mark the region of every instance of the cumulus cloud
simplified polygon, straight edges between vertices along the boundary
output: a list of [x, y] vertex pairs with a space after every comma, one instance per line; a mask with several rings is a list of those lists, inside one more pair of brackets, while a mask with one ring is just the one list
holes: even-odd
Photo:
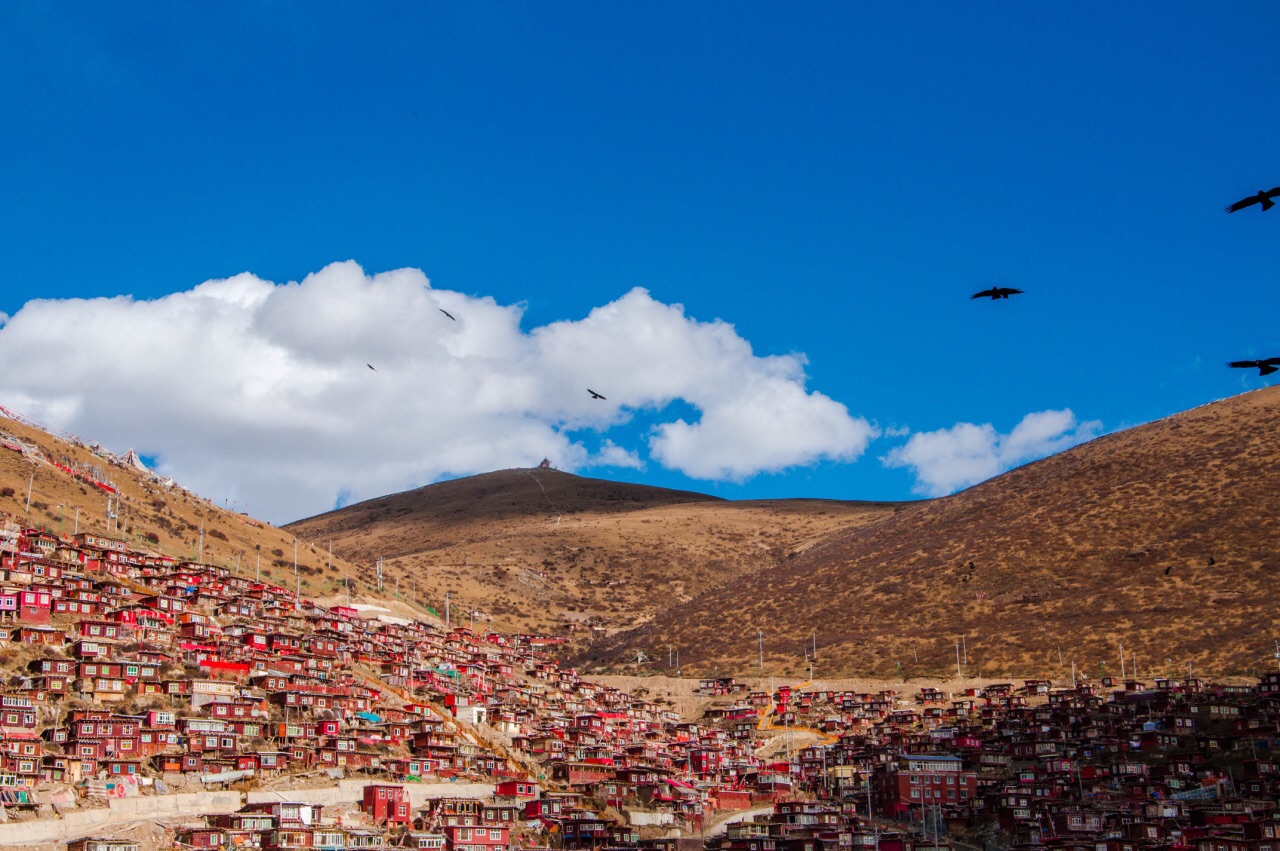
[[617, 468], [644, 469], [644, 463], [636, 451], [624, 449], [616, 444], [611, 440], [606, 440], [598, 452], [590, 457], [587, 461], [586, 466], [593, 467], [610, 467]]
[[909, 467], [916, 477], [915, 492], [930, 496], [942, 496], [985, 480], [1029, 461], [1044, 457], [1091, 439], [1101, 432], [1101, 423], [1096, 421], [1078, 422], [1070, 409], [1027, 414], [1009, 434], [999, 435], [991, 424], [958, 423], [951, 428], [913, 434], [905, 445], [893, 449], [881, 459], [887, 467]]
[[[280, 522], [452, 476], [537, 463], [545, 456], [561, 469], [644, 466], [646, 459], [701, 479], [735, 479], [826, 459], [851, 460], [862, 454], [876, 429], [833, 399], [806, 389], [802, 355], [758, 356], [729, 323], [688, 318], [680, 305], [663, 304], [638, 288], [580, 318], [523, 330], [521, 307], [432, 287], [421, 271], [406, 268], [369, 276], [354, 262], [334, 263], [298, 282], [275, 283], [244, 273], [150, 301], [127, 297], [30, 301], [0, 326], [0, 402], [39, 421], [121, 450], [130, 446], [157, 460], [158, 469], [201, 494], [228, 496], [255, 515]], [[698, 411], [696, 421], [659, 422], [645, 444], [628, 448], [613, 441], [639, 410], [661, 420], [663, 410], [679, 401]], [[604, 393], [608, 401], [590, 399], [587, 386]]]

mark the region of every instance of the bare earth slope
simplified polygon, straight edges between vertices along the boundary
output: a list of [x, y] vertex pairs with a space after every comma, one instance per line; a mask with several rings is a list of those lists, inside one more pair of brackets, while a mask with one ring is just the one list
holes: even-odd
[[764, 670], [806, 672], [801, 646], [816, 630], [819, 675], [918, 673], [956, 671], [956, 642], [964, 638], [971, 671], [1064, 674], [1072, 661], [1096, 674], [1105, 660], [1107, 673], [1119, 673], [1119, 645], [1138, 658], [1140, 675], [1194, 668], [1225, 673], [1273, 665], [1277, 597], [1280, 586], [1280, 386], [1231, 398], [1090, 442], [947, 498], [912, 505], [876, 521], [835, 534], [783, 566], [750, 576], [669, 611], [644, 628], [599, 641], [587, 659], [618, 668], [642, 649], [652, 655], [671, 642], [681, 647], [686, 669], [751, 672], [758, 662], [758, 630], [764, 630]]
[[723, 583], [778, 564], [830, 532], [885, 515], [893, 505], [812, 500], [731, 502], [701, 494], [592, 479], [546, 469], [513, 469], [460, 479], [368, 501], [291, 524], [285, 528], [324, 549], [331, 539], [335, 553], [364, 564], [362, 578], [370, 578], [376, 558], [383, 557], [384, 589], [426, 602], [441, 610], [448, 590], [456, 621], [475, 615], [479, 625], [515, 630], [558, 631], [565, 622], [609, 631], [643, 622], [659, 610], [691, 598]]

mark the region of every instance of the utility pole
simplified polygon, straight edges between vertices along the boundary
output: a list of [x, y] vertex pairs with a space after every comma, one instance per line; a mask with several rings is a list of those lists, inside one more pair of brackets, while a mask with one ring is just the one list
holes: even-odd
[[294, 539], [293, 555], [295, 578], [295, 605], [300, 599], [300, 578], [298, 570], [297, 555], [297, 539]]
[[1122, 680], [1126, 678], [1125, 657], [1123, 649], [1123, 645], [1121, 642], [1119, 645], [1119, 651], [1121, 666]]
[[879, 850], [879, 845], [878, 824], [874, 818], [872, 803], [872, 796], [871, 783], [872, 775], [869, 770], [866, 775], [868, 812], [868, 820], [872, 823], [875, 840], [875, 849]]
[[961, 670], [960, 642], [955, 642], [955, 646], [957, 670], [957, 678], [961, 680], [963, 676]]
[[968, 665], [967, 652], [967, 645], [966, 636], [962, 635], [961, 640], [964, 662], [966, 666]]
[[758, 637], [758, 672], [762, 674], [763, 664], [763, 630], [757, 629]]
[[77, 505], [75, 508], [74, 526], [73, 531], [73, 536], [78, 535], [78, 517], [80, 509]]
[[260, 582], [261, 578], [260, 571], [260, 564], [261, 558], [260, 552], [256, 554], [256, 565], [255, 582]]
[[[204, 523], [202, 519], [199, 530], [198, 539], [197, 562], [203, 564], [203, 547], [204, 527]], [[118, 518], [119, 510], [117, 506], [117, 530], [118, 528]]]
[[[25, 511], [29, 516], [32, 491], [34, 479], [34, 472], [31, 472], [29, 479], [29, 484]], [[110, 497], [108, 497], [108, 514], [110, 510]]]
[[445, 625], [447, 631], [450, 626], [450, 592], [446, 590], [445, 595], [446, 608], [445, 619]]

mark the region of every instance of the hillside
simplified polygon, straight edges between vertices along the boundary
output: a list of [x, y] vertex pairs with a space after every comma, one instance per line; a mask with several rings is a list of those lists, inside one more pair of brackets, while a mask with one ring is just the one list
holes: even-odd
[[[161, 555], [194, 561], [202, 553], [204, 562], [229, 567], [244, 575], [293, 589], [299, 585], [304, 596], [346, 595], [343, 583], [353, 568], [336, 555], [331, 566], [328, 553], [300, 542], [298, 549], [298, 580], [294, 575], [294, 536], [264, 522], [218, 506], [152, 474], [129, 465], [124, 458], [69, 435], [58, 436], [35, 425], [0, 413], [0, 519], [72, 535], [76, 531], [102, 534]], [[357, 599], [372, 589], [358, 586], [352, 590]], [[117, 517], [108, 519], [108, 498]], [[115, 488], [114, 495], [93, 481]], [[26, 508], [30, 486], [30, 511]]]
[[671, 643], [681, 647], [686, 669], [752, 672], [758, 660], [758, 630], [763, 630], [765, 672], [806, 672], [801, 644], [816, 635], [820, 676], [859, 672], [887, 674], [953, 671], [962, 635], [972, 673], [1068, 673], [1071, 661], [1095, 674], [1104, 660], [1109, 672], [1119, 673], [1119, 649], [1138, 658], [1140, 674], [1163, 673], [1170, 667], [1227, 673], [1274, 665], [1275, 603], [1280, 587], [1280, 551], [1275, 522], [1280, 506], [1280, 386], [1232, 398], [1098, 439], [943, 499], [915, 504], [860, 527], [838, 532], [782, 566], [747, 577], [664, 613], [649, 625], [599, 642], [584, 660], [617, 669], [642, 648], [652, 653]]
[[566, 621], [610, 631], [636, 625], [671, 604], [686, 601], [718, 585], [776, 565], [834, 531], [879, 517], [893, 510], [893, 505], [813, 500], [731, 502], [701, 494], [593, 479], [547, 469], [514, 469], [463, 478], [365, 502], [291, 524], [284, 528], [304, 538], [362, 564], [366, 580], [378, 557], [383, 557], [384, 585], [399, 583], [402, 596], [413, 596], [439, 607], [447, 590], [459, 619], [474, 611], [482, 622], [507, 630], [557, 631]]

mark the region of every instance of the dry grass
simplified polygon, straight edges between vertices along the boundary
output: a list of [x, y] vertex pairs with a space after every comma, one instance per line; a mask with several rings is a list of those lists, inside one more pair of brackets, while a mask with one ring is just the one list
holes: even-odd
[[372, 563], [383, 556], [385, 584], [393, 590], [398, 579], [401, 599], [415, 596], [443, 611], [444, 592], [449, 591], [457, 620], [465, 620], [469, 611], [482, 612], [482, 623], [505, 631], [532, 630], [560, 633], [566, 621], [595, 626], [606, 632], [633, 627], [668, 606], [690, 600], [726, 582], [781, 564], [832, 532], [885, 515], [893, 506], [816, 500], [729, 502], [700, 494], [590, 479], [550, 470], [508, 470], [433, 485], [352, 506], [285, 527], [320, 543], [332, 538], [334, 549], [353, 561]]
[[1274, 601], [1280, 588], [1280, 553], [1273, 520], [1280, 512], [1280, 388], [1270, 388], [1192, 410], [1161, 421], [1104, 437], [945, 499], [912, 505], [882, 519], [833, 535], [776, 570], [757, 573], [666, 612], [652, 624], [598, 643], [586, 660], [616, 671], [643, 649], [656, 656], [667, 644], [679, 645], [688, 671], [752, 671], [758, 657], [757, 629], [765, 631], [765, 671], [804, 673], [803, 643], [817, 629], [821, 674], [923, 674], [955, 670], [955, 642], [965, 635], [971, 671], [994, 676], [1011, 673], [1063, 677], [1073, 660], [1083, 669], [1119, 673], [1118, 646], [1137, 656], [1142, 675], [1171, 671], [1238, 673], [1273, 665]]

